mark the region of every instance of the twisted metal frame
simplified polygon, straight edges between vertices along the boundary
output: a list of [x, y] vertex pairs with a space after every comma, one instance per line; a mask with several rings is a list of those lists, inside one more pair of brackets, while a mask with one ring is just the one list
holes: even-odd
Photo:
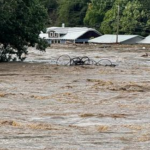
[[62, 55], [59, 57], [58, 58], [56, 62], [57, 65], [73, 66], [86, 65], [90, 65], [105, 66], [109, 66], [114, 67], [117, 66], [110, 61], [112, 60], [106, 59], [100, 59], [100, 60], [96, 62], [95, 60], [91, 59], [87, 56], [79, 57], [74, 57], [72, 58], [68, 55]]

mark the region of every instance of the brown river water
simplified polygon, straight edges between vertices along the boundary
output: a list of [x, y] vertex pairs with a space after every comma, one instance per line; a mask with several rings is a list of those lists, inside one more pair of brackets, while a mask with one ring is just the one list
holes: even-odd
[[[37, 51], [30, 48], [28, 57], [25, 62], [4, 63], [0, 63], [0, 150], [149, 150], [150, 148], [150, 56], [142, 57], [146, 53], [150, 53], [150, 49], [139, 46], [120, 46], [102, 47], [98, 46], [89, 46], [85, 47], [81, 46], [63, 47], [52, 47], [47, 49], [46, 53]], [[56, 65], [56, 59], [60, 56], [65, 54], [72, 56], [70, 57], [81, 56], [88, 56], [97, 61], [103, 58], [107, 58], [117, 65], [116, 67], [87, 65], [89, 66], [60, 66]]]

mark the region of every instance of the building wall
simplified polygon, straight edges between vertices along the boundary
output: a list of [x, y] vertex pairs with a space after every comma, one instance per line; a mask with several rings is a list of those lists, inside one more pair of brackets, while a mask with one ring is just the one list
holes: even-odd
[[60, 34], [56, 33], [53, 31], [49, 31], [48, 34], [49, 38], [59, 38], [60, 36]]
[[46, 41], [49, 43], [47, 44], [51, 44], [51, 40], [50, 39], [46, 39]]
[[136, 43], [140, 41], [143, 40], [143, 38], [139, 36], [136, 37], [128, 40], [127, 40], [121, 43], [122, 44], [138, 44]]
[[59, 40], [55, 39], [47, 39], [45, 40], [49, 43], [48, 44], [52, 45], [50, 44], [58, 44], [62, 42], [58, 39]]
[[79, 43], [88, 43], [88, 39], [78, 39], [74, 42]]
[[88, 40], [92, 37], [98, 37], [99, 35], [99, 34], [93, 31], [90, 31], [86, 33], [77, 39], [75, 40], [63, 40], [65, 39], [62, 40], [60, 36], [62, 36], [60, 34], [56, 33], [53, 31], [49, 31], [48, 33], [49, 39], [47, 39], [47, 42], [50, 44], [60, 44], [58, 43], [62, 44], [66, 44], [69, 43], [67, 44], [74, 43], [88, 43]]
[[66, 44], [77, 43], [88, 43], [88, 39], [78, 39], [74, 41], [75, 40], [58, 40], [54, 39], [56, 40], [49, 39], [48, 42], [50, 44], [60, 44], [58, 43], [62, 44]]
[[65, 44], [67, 42], [65, 40], [61, 40], [60, 42], [61, 44]]
[[87, 32], [83, 35], [80, 37], [78, 38], [82, 40], [83, 39], [88, 39], [95, 38], [101, 36], [101, 35], [94, 31], [89, 31]]

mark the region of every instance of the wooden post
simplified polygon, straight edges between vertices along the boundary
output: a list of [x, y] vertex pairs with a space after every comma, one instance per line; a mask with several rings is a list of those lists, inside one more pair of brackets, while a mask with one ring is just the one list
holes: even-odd
[[116, 38], [116, 42], [118, 45], [118, 39], [119, 31], [120, 19], [120, 6], [118, 4], [118, 11], [117, 15], [118, 13], [117, 18], [117, 27]]

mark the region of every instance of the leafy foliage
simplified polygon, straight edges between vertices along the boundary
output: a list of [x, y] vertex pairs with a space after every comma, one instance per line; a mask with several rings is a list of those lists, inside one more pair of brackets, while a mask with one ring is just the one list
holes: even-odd
[[137, 34], [146, 35], [145, 28], [147, 24], [148, 19], [149, 19], [147, 14], [146, 16], [146, 12], [147, 11], [143, 10], [143, 8], [140, 2], [136, 0], [135, 1], [129, 2], [127, 3], [126, 7], [123, 11], [123, 17], [122, 15], [120, 22], [121, 20], [121, 30], [123, 33], [127, 33], [131, 34], [133, 33]]
[[118, 14], [117, 10], [118, 4], [120, 7], [119, 16], [119, 33], [126, 34], [137, 34], [145, 36], [150, 33], [150, 0], [87, 0], [74, 0], [76, 1], [68, 0], [6, 0], [0, 0], [0, 61], [8, 61], [17, 59], [24, 60], [27, 53], [28, 53], [27, 48], [30, 46], [35, 46], [36, 43], [36, 49], [44, 50], [47, 46], [46, 42], [38, 38], [40, 31], [51, 24], [51, 26], [58, 25], [60, 26], [63, 22], [68, 26], [74, 27], [75, 26], [85, 26], [97, 28], [100, 32], [105, 34], [108, 33], [116, 33], [117, 29], [117, 18]]
[[58, 5], [59, 7], [58, 2], [60, 0], [40, 0], [42, 1], [44, 5], [47, 9], [49, 16], [49, 24], [56, 25], [58, 21], [57, 17], [58, 19], [58, 12], [57, 14], [58, 9]]
[[74, 1], [68, 0], [61, 0], [59, 1], [58, 14], [58, 19], [59, 19], [58, 23], [59, 25], [63, 23], [67, 24], [65, 25], [68, 26], [83, 26], [83, 20], [85, 16], [88, 4], [87, 6], [87, 3], [91, 0], [78, 0]]
[[94, 27], [98, 28], [100, 27], [105, 15], [106, 11], [110, 10], [112, 7], [112, 3], [113, 5], [112, 1], [102, 0], [92, 0], [91, 3], [88, 4], [88, 7], [85, 18], [84, 17], [84, 21], [85, 25], [87, 25], [91, 27]]
[[90, 2], [86, 15], [86, 17], [84, 19], [85, 24], [91, 26], [91, 27], [97, 24], [99, 24], [100, 28], [99, 27], [100, 32], [105, 33], [103, 34], [112, 33], [112, 34], [116, 33], [118, 10], [118, 5], [120, 5], [120, 13], [119, 11], [120, 19], [119, 17], [120, 22], [119, 26], [120, 30], [120, 33], [125, 34], [139, 34], [145, 36], [149, 34], [150, 20], [150, 1], [148, 0], [111, 0], [106, 1], [102, 0], [91, 0], [91, 4]]
[[101, 25], [101, 31], [104, 33], [114, 33], [116, 32], [117, 20], [116, 22], [117, 14], [117, 4], [120, 4], [120, 33], [125, 34], [137, 34], [145, 36], [148, 34], [149, 20], [150, 22], [149, 17], [150, 13], [146, 10], [148, 9], [143, 9], [143, 6], [141, 2], [137, 0], [127, 1], [129, 0], [119, 0], [115, 2], [111, 10], [107, 11], [105, 15], [104, 19]]
[[[27, 52], [27, 47], [30, 46], [35, 46], [35, 44], [42, 44], [38, 37], [40, 32], [45, 26], [45, 24], [47, 20], [47, 11], [44, 7], [44, 6], [40, 4], [39, 0], [11, 0], [3, 1], [1, 0], [0, 3], [0, 31], [0, 41], [3, 45], [0, 49], [1, 50], [0, 61], [7, 61], [11, 60], [11, 54], [15, 54], [21, 61], [25, 58], [21, 55], [25, 54], [26, 55], [28, 51]], [[7, 59], [3, 59], [5, 53], [6, 56], [7, 54], [10, 56], [5, 58]], [[45, 50], [45, 47], [40, 46], [41, 50]]]

